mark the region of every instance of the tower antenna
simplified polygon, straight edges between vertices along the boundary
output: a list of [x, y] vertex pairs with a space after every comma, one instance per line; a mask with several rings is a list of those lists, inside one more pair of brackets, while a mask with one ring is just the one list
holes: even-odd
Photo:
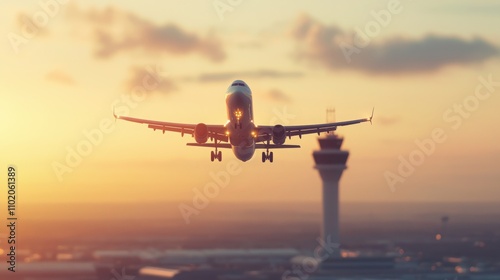
[[335, 122], [335, 117], [336, 119], [335, 112], [335, 108], [333, 107], [329, 108], [327, 108], [326, 111], [326, 122], [329, 123]]
[[[326, 109], [326, 123], [331, 123], [335, 122], [336, 117], [335, 112], [335, 108], [333, 107], [331, 107]], [[333, 134], [333, 132], [328, 131], [327, 133], [328, 135]]]

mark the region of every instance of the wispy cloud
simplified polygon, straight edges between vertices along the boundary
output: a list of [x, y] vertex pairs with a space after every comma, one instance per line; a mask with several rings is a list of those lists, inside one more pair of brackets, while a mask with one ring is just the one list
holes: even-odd
[[273, 88], [266, 93], [266, 97], [271, 100], [276, 102], [289, 103], [291, 100], [291, 98], [285, 93], [281, 90]]
[[220, 42], [213, 35], [207, 35], [203, 37], [193, 32], [187, 31], [175, 24], [169, 23], [159, 25], [140, 17], [132, 12], [124, 11], [114, 7], [110, 7], [100, 10], [96, 9], [82, 10], [76, 5], [70, 5], [68, 8], [68, 19], [84, 26], [91, 26], [93, 35], [93, 42], [95, 45], [95, 55], [100, 58], [108, 58], [120, 53], [135, 50], [142, 50], [145, 54], [155, 56], [162, 54], [182, 54], [197, 53], [215, 62], [219, 62], [225, 59], [225, 51]]
[[75, 82], [73, 78], [68, 74], [60, 70], [52, 70], [45, 75], [45, 79], [49, 81], [66, 85], [71, 85], [75, 84]]
[[322, 65], [327, 68], [333, 70], [349, 69], [378, 74], [401, 73], [409, 73], [433, 71], [449, 65], [464, 65], [481, 62], [499, 55], [499, 48], [482, 38], [478, 37], [468, 40], [454, 36], [428, 35], [419, 39], [411, 39], [399, 37], [393, 38], [383, 41], [371, 42], [352, 55], [350, 61], [346, 59], [341, 45], [355, 46], [355, 34], [347, 32], [334, 25], [326, 25], [307, 15], [303, 15], [295, 20], [291, 29], [291, 35], [298, 45], [297, 58]]
[[50, 33], [48, 29], [47, 28], [43, 28], [40, 23], [34, 22], [33, 17], [33, 15], [31, 15], [26, 12], [20, 12], [17, 16], [16, 20], [16, 24], [19, 30], [28, 34], [31, 36], [47, 37]]
[[242, 49], [261, 49], [265, 44], [261, 41], [263, 40], [249, 40], [237, 44], [237, 48], [238, 47]]
[[497, 16], [500, 12], [500, 3], [491, 1], [490, 2], [486, 1], [479, 4], [476, 1], [468, 3], [461, 3], [458, 5], [453, 2], [436, 2], [436, 6], [427, 9], [426, 12], [433, 12], [450, 14], [455, 15], [482, 16]]
[[203, 73], [195, 77], [188, 77], [184, 79], [191, 81], [206, 82], [229, 81], [233, 79], [251, 79], [270, 78], [296, 78], [304, 76], [302, 72], [286, 71], [264, 69], [259, 70], [237, 71], [233, 71], [213, 73]]
[[132, 66], [129, 71], [130, 73], [129, 77], [125, 80], [124, 84], [126, 92], [133, 92], [137, 87], [144, 88], [144, 92], [149, 93], [157, 93], [168, 94], [178, 89], [174, 82], [170, 79], [166, 77], [162, 76], [153, 69], [135, 66]]
[[381, 115], [376, 117], [374, 121], [378, 124], [382, 125], [383, 126], [390, 126], [395, 124], [401, 121], [402, 120], [398, 117], [394, 116], [385, 116]]

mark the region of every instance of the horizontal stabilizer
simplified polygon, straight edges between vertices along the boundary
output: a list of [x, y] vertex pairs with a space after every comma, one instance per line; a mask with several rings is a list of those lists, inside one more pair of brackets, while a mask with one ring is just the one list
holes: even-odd
[[263, 149], [270, 148], [268, 149], [285, 148], [300, 148], [300, 145], [276, 145], [272, 144], [268, 145], [264, 144], [256, 144], [255, 147], [257, 149]]
[[[276, 145], [272, 144], [268, 145], [264, 144], [256, 144], [255, 147], [257, 149], [265, 149], [270, 148], [268, 149], [287, 148], [300, 148], [300, 145]], [[201, 143], [203, 144], [197, 143], [188, 143], [185, 145], [189, 146], [206, 147], [215, 148], [216, 146], [214, 143]], [[225, 143], [217, 143], [217, 148], [232, 148], [231, 144]]]
[[[216, 147], [214, 143], [188, 143], [185, 145], [190, 146], [204, 147], [208, 147], [215, 148]], [[217, 148], [232, 148], [232, 146], [230, 144], [226, 143], [218, 143], [217, 146]]]

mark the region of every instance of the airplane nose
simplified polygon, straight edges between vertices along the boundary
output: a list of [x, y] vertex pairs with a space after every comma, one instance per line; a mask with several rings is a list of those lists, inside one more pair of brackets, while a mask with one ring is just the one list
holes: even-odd
[[237, 108], [243, 106], [248, 103], [249, 99], [243, 92], [238, 92], [240, 91], [230, 94], [227, 98], [227, 105], [233, 107], [233, 108]]

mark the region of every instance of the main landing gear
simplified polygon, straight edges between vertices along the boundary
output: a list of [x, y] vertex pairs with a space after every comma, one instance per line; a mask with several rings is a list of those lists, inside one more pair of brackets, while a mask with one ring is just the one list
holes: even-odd
[[212, 163], [216, 158], [220, 163], [222, 160], [222, 155], [221, 151], [218, 151], [217, 146], [217, 140], [215, 140], [215, 151], [211, 151], [211, 159]]
[[273, 152], [262, 152], [262, 162], [266, 162], [266, 160], [269, 160], [272, 164], [273, 160]]
[[212, 151], [211, 152], [211, 159], [212, 163], [216, 158], [219, 162], [222, 160], [222, 155], [221, 151], [216, 152]]
[[266, 152], [262, 152], [262, 161], [263, 163], [267, 161], [268, 159], [272, 164], [273, 160], [273, 152], [269, 152], [269, 141], [268, 139], [267, 144]]

